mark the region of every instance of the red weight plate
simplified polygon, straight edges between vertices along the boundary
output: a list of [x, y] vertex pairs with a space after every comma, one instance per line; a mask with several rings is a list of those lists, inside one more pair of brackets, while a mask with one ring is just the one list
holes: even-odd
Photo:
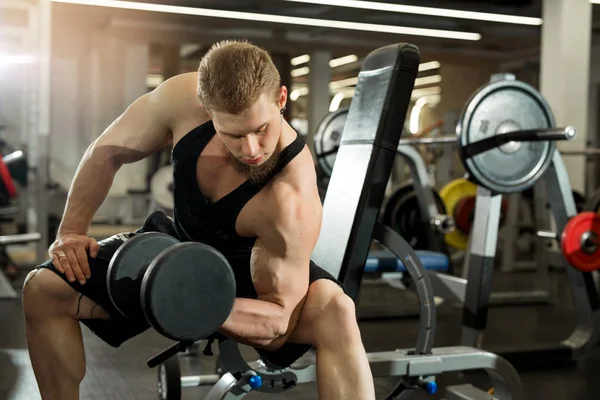
[[4, 184], [9, 195], [12, 198], [16, 197], [17, 191], [15, 186], [11, 175], [6, 165], [2, 159], [2, 155], [0, 153], [0, 179]]
[[476, 196], [466, 196], [459, 201], [454, 210], [454, 215], [456, 227], [458, 229], [465, 234], [469, 234], [472, 228], [473, 221], [474, 217], [475, 208], [475, 204]]
[[561, 237], [561, 249], [568, 263], [573, 267], [581, 271], [588, 272], [600, 269], [600, 247], [592, 252], [583, 251], [581, 240], [583, 235], [587, 233], [593, 233], [600, 239], [600, 215], [593, 212], [582, 212], [570, 219], [566, 225]]

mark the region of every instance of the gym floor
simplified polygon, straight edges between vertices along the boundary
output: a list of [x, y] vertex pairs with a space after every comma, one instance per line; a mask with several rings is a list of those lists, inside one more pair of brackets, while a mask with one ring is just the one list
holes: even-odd
[[[172, 343], [152, 331], [148, 331], [117, 349], [107, 346], [84, 327], [83, 331], [87, 352], [87, 374], [81, 389], [81, 399], [107, 400], [111, 399], [156, 399], [156, 370], [151, 370], [144, 365], [147, 359]], [[491, 309], [489, 316], [489, 328], [485, 339], [486, 345], [536, 345], [542, 343], [557, 343], [570, 335], [576, 320], [571, 304], [569, 291], [563, 273], [555, 271], [552, 275], [554, 304], [539, 306], [505, 306]], [[31, 400], [40, 399], [26, 349], [21, 300], [1, 300], [0, 305], [0, 400]], [[600, 381], [597, 376], [600, 365], [600, 355], [589, 355], [578, 366], [560, 367], [549, 365], [543, 370], [519, 371], [525, 389], [526, 399], [600, 400]], [[359, 323], [367, 351], [385, 351], [409, 347], [414, 343], [418, 330], [418, 318], [370, 320]], [[461, 309], [444, 303], [438, 310], [436, 346], [451, 346], [459, 342]], [[180, 355], [184, 375], [213, 374], [215, 357]], [[403, 299], [397, 291], [370, 286], [362, 288], [360, 306], [368, 306], [370, 301], [385, 298], [390, 307], [400, 307]], [[533, 277], [525, 273], [506, 275], [497, 273], [494, 279], [495, 290], [515, 290], [526, 289], [532, 285]], [[316, 384], [301, 385], [278, 399], [316, 399]], [[398, 382], [393, 378], [377, 378], [376, 383], [378, 398], [383, 398]], [[207, 388], [185, 388], [182, 399], [201, 399]], [[437, 378], [440, 386], [462, 382], [457, 374], [449, 374]], [[253, 393], [247, 399], [272, 399], [276, 396]], [[416, 395], [416, 399], [441, 398], [442, 389], [439, 396]], [[248, 360], [255, 359], [254, 352], [250, 349], [246, 353]], [[18, 291], [22, 281], [17, 281], [13, 284]]]

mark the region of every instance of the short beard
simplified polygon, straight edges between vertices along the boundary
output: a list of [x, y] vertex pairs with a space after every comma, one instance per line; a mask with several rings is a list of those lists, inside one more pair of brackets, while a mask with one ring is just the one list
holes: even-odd
[[239, 173], [255, 184], [261, 184], [266, 182], [270, 175], [277, 165], [279, 161], [280, 155], [279, 153], [273, 153], [266, 161], [259, 165], [251, 165], [243, 162], [237, 158], [223, 145], [222, 150], [224, 155], [225, 155], [236, 172]]

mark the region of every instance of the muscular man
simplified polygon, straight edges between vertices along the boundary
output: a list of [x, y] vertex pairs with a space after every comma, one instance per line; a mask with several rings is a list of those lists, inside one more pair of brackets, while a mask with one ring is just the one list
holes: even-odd
[[85, 357], [79, 320], [108, 344], [116, 346], [148, 329], [146, 323], [133, 323], [119, 314], [108, 297], [105, 279], [111, 254], [126, 234], [99, 243], [86, 236], [92, 217], [102, 203], [120, 166], [141, 160], [173, 142], [172, 158], [175, 200], [173, 234], [185, 241], [202, 241], [215, 247], [227, 257], [235, 272], [238, 291], [232, 312], [218, 332], [256, 348], [266, 362], [276, 368], [288, 367], [312, 346], [316, 348], [319, 397], [323, 399], [375, 399], [374, 385], [355, 316], [354, 304], [334, 278], [310, 261], [310, 257], [319, 235], [322, 213], [313, 161], [309, 149], [281, 115], [287, 100], [287, 89], [280, 85], [280, 76], [267, 52], [247, 42], [227, 41], [214, 45], [202, 60], [197, 73], [182, 74], [165, 82], [154, 91], [139, 98], [87, 149], [74, 178], [57, 238], [50, 248], [51, 259], [28, 274], [23, 290], [28, 349], [43, 400], [69, 400], [78, 398], [80, 384], [85, 374]]

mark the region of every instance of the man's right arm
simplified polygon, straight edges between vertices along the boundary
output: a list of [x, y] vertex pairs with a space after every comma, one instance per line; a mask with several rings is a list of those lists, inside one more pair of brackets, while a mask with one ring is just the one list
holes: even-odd
[[140, 97], [104, 131], [102, 135], [88, 147], [77, 169], [70, 188], [61, 224], [57, 235], [72, 233], [86, 235], [94, 215], [105, 199], [109, 191], [116, 173], [123, 164], [136, 162], [165, 147], [171, 140], [171, 120], [174, 113], [173, 106], [177, 102], [170, 98], [173, 91], [169, 86], [174, 84], [167, 81], [157, 89]]

